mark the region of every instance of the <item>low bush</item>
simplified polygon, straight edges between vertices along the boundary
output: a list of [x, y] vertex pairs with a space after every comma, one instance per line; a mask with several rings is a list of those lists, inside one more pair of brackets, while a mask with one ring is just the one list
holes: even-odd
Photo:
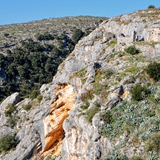
[[93, 107], [88, 110], [87, 109], [86, 116], [86, 120], [91, 123], [92, 121], [92, 117], [93, 119], [94, 115], [100, 111], [100, 106], [97, 102]]
[[16, 116], [12, 116], [7, 119], [7, 124], [6, 125], [11, 128], [12, 128], [12, 129], [16, 126], [17, 122]]
[[160, 79], [160, 63], [154, 62], [152, 63], [150, 63], [146, 69], [147, 74], [156, 81], [159, 81]]
[[16, 107], [10, 104], [9, 103], [5, 110], [5, 112], [4, 112], [6, 117], [11, 117], [13, 112], [16, 110]]
[[142, 86], [139, 84], [136, 85], [131, 89], [132, 99], [138, 101], [145, 99], [148, 93], [147, 88]]
[[148, 9], [155, 9], [155, 6], [154, 5], [150, 5], [149, 4]]
[[30, 104], [28, 104], [24, 106], [23, 105], [23, 109], [27, 111], [31, 109], [32, 107], [32, 105]]
[[115, 46], [117, 43], [117, 41], [111, 41], [109, 44], [110, 47], [115, 47]]
[[136, 48], [135, 46], [130, 46], [124, 50], [126, 51], [124, 52], [130, 53], [128, 54], [134, 55], [139, 53], [141, 52], [137, 49]]
[[54, 40], [54, 38], [50, 33], [46, 32], [43, 34], [37, 34], [36, 36], [37, 40], [41, 41], [44, 40]]
[[160, 133], [158, 132], [154, 132], [156, 133], [152, 133], [151, 137], [146, 143], [145, 148], [147, 152], [152, 151], [159, 153], [160, 153]]
[[39, 90], [36, 89], [32, 91], [29, 97], [33, 100], [33, 99], [38, 98], [36, 97], [40, 94]]
[[94, 98], [94, 94], [93, 96], [94, 91], [92, 90], [87, 90], [82, 94], [81, 95], [80, 100], [86, 103], [88, 99], [89, 100], [90, 100]]
[[102, 112], [101, 117], [105, 124], [111, 124], [113, 121], [112, 115], [110, 111], [105, 112], [107, 113], [103, 113]]
[[52, 156], [47, 156], [48, 157], [44, 159], [46, 160], [53, 160]]
[[9, 33], [4, 33], [4, 36], [7, 37], [9, 36]]
[[15, 148], [16, 146], [16, 144], [15, 135], [12, 135], [8, 134], [6, 135], [1, 138], [0, 139], [0, 154], [2, 152], [6, 152], [10, 150], [11, 149]]
[[82, 110], [88, 109], [89, 105], [90, 105], [88, 101], [83, 105], [81, 107]]
[[39, 94], [37, 97], [38, 103], [40, 103], [43, 97], [43, 96]]
[[100, 95], [100, 94], [103, 89], [104, 88], [105, 88], [103, 85], [98, 82], [94, 82], [93, 84], [94, 90], [94, 94], [99, 95]]
[[130, 159], [131, 160], [144, 160], [142, 158], [138, 156], [135, 156]]
[[86, 75], [87, 71], [85, 68], [78, 71], [79, 72], [74, 73], [74, 76], [76, 76], [80, 78], [82, 78]]
[[79, 29], [75, 29], [72, 36], [72, 39], [75, 44], [84, 36], [84, 32], [83, 31]]
[[109, 156], [105, 159], [108, 160], [129, 160], [127, 156], [115, 151], [111, 151], [113, 152], [109, 153]]
[[105, 76], [108, 80], [114, 73], [115, 72], [111, 69], [107, 69], [105, 72]]

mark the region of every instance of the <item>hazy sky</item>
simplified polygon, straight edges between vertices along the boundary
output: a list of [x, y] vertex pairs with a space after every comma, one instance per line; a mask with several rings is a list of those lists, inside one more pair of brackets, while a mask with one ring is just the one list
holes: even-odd
[[45, 18], [53, 18], [69, 16], [73, 16], [86, 15], [95, 16], [112, 17], [123, 14], [133, 12], [138, 10], [145, 9], [151, 4], [158, 8], [160, 7], [160, 0], [0, 0], [0, 25], [6, 24], [19, 23], [32, 21], [37, 20], [41, 20]]

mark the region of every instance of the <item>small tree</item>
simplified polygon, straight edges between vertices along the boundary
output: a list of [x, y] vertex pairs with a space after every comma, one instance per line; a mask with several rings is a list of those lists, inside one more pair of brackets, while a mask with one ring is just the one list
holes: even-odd
[[160, 153], [160, 133], [155, 133], [157, 132], [153, 133], [152, 133], [151, 137], [146, 143], [145, 148], [147, 152], [152, 151], [156, 151], [154, 152]]
[[150, 5], [149, 4], [148, 9], [154, 9], [156, 7], [154, 5]]
[[0, 154], [2, 152], [6, 152], [10, 150], [11, 149], [16, 147], [16, 144], [15, 135], [12, 135], [8, 134], [4, 136], [0, 139]]
[[9, 36], [9, 33], [4, 33], [4, 36], [7, 37]]
[[83, 34], [82, 30], [78, 29], [75, 29], [73, 35], [72, 34], [72, 39], [75, 44], [83, 37], [84, 33]]
[[92, 121], [92, 117], [93, 119], [94, 115], [100, 111], [100, 104], [98, 103], [96, 103], [93, 107], [87, 110], [86, 115], [86, 120], [91, 123]]
[[139, 84], [136, 85], [131, 89], [132, 99], [138, 101], [142, 100], [146, 97], [148, 92], [146, 87], [144, 87]]
[[160, 63], [154, 62], [152, 63], [150, 63], [146, 69], [147, 74], [156, 81], [159, 81], [160, 79]]
[[111, 124], [114, 120], [110, 111], [106, 111], [108, 112], [103, 113], [105, 112], [101, 113], [101, 117], [105, 124]]
[[130, 46], [124, 50], [126, 51], [126, 52], [133, 55], [140, 53], [140, 51], [138, 49], [137, 50], [135, 46]]

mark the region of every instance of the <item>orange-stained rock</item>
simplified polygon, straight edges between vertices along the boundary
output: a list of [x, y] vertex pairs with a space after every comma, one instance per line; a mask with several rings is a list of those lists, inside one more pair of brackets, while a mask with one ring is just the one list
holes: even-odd
[[123, 100], [126, 99], [129, 93], [129, 91], [127, 89], [123, 94], [122, 96], [121, 94], [121, 97]]
[[43, 121], [44, 125], [45, 144], [44, 151], [45, 152], [49, 150], [52, 150], [53, 152], [52, 154], [57, 156], [61, 151], [61, 147], [62, 143], [61, 143], [64, 137], [64, 131], [62, 127], [63, 121], [69, 116], [69, 112], [75, 105], [73, 102], [77, 94], [73, 89], [73, 86], [66, 83], [62, 84], [58, 84], [57, 88], [54, 91], [55, 95], [56, 93], [56, 97], [53, 101], [51, 106], [50, 107], [50, 111], [49, 115], [45, 117]]

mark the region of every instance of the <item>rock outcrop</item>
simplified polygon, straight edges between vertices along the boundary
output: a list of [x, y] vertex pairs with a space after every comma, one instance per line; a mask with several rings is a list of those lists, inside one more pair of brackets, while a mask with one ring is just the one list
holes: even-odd
[[50, 112], [43, 120], [44, 127], [45, 145], [43, 151], [44, 149], [44, 152], [50, 149], [50, 148], [55, 152], [52, 154], [56, 155], [59, 150], [61, 151], [62, 150], [58, 148], [61, 147], [62, 141], [64, 137], [64, 131], [62, 127], [62, 125], [64, 121], [69, 115], [70, 110], [74, 108], [75, 106], [74, 102], [73, 102], [76, 96], [76, 92], [74, 92], [73, 87], [70, 85], [66, 83], [62, 84], [58, 84], [57, 88], [54, 90], [55, 98], [52, 102], [52, 103], [50, 107]]
[[[62, 155], [62, 159], [65, 160], [81, 160], [96, 159], [100, 159], [102, 155], [107, 154], [109, 151], [111, 147], [111, 145], [109, 141], [107, 139], [100, 136], [97, 129], [98, 128], [100, 127], [100, 123], [99, 125], [100, 120], [98, 116], [96, 117], [97, 116], [94, 117], [92, 125], [89, 124], [86, 120], [84, 116], [80, 116], [78, 110], [78, 108], [76, 108], [71, 111], [69, 118], [66, 119], [63, 125], [63, 126], [65, 133], [65, 137], [63, 141]], [[97, 123], [98, 121], [98, 125]]]
[[[59, 68], [59, 73], [53, 78], [53, 83], [58, 82], [70, 82], [75, 88], [79, 88], [76, 102], [78, 103], [74, 109], [70, 113], [69, 117], [64, 121], [63, 126], [65, 133], [65, 137], [63, 141], [62, 150], [62, 159], [74, 159], [72, 160], [82, 159], [86, 160], [99, 159], [103, 158], [111, 149], [113, 145], [108, 139], [103, 137], [98, 133], [99, 129], [103, 123], [99, 118], [97, 114], [93, 119], [91, 124], [88, 123], [85, 118], [86, 112], [82, 112], [80, 108], [82, 105], [79, 100], [83, 93], [92, 88], [91, 84], [95, 81], [96, 71], [95, 63], [100, 65], [98, 65], [101, 70], [105, 70], [108, 68], [113, 70], [114, 74], [121, 74], [127, 67], [131, 66], [131, 62], [121, 59], [121, 53], [126, 47], [134, 44], [142, 51], [142, 55], [146, 58], [152, 58], [160, 56], [160, 50], [158, 41], [159, 37], [159, 32], [156, 28], [154, 31], [155, 24], [150, 20], [151, 16], [146, 19], [146, 23], [143, 22], [143, 18], [135, 16], [139, 12], [129, 15], [124, 15], [120, 17], [117, 17], [118, 21], [114, 18], [102, 23], [99, 28], [94, 31], [88, 36], [82, 39], [78, 44], [73, 52], [63, 63]], [[113, 84], [115, 80], [111, 78], [111, 81], [106, 82], [111, 84], [108, 90], [109, 94], [105, 104], [101, 107], [102, 111], [105, 110], [114, 108], [115, 105], [123, 100], [131, 100], [130, 94], [130, 90], [135, 84], [140, 82], [138, 76], [134, 78], [127, 76], [129, 77], [125, 79], [120, 81], [118, 86]], [[74, 80], [76, 76], [72, 76], [76, 72], [78, 76], [78, 74], [82, 69], [86, 69], [86, 74], [84, 74], [82, 79], [77, 76], [77, 79], [81, 79], [81, 85], [77, 85]], [[117, 41], [117, 43], [114, 47], [110, 46], [112, 41]], [[112, 60], [111, 60], [114, 53], [120, 53]], [[90, 108], [94, 103], [94, 99], [88, 103], [90, 103]], [[154, 47], [151, 47], [150, 42], [155, 43]], [[146, 45], [140, 45], [142, 41]], [[100, 100], [100, 96], [96, 101], [99, 102]], [[144, 74], [140, 71], [138, 75]], [[129, 148], [127, 156], [128, 154], [130, 157], [134, 155], [129, 155]], [[151, 29], [154, 32], [151, 36]], [[104, 80], [105, 81], [105, 77], [102, 82], [98, 82], [102, 84]], [[129, 20], [128, 24], [124, 23]], [[109, 62], [106, 63], [107, 58]], [[146, 13], [143, 10], [142, 13]]]

